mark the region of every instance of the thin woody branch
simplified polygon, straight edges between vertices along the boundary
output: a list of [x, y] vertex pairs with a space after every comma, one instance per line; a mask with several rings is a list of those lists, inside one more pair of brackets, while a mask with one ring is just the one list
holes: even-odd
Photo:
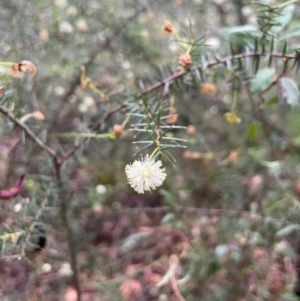
[[281, 58], [287, 60], [291, 60], [300, 59], [300, 57], [296, 54], [283, 54], [279, 53], [259, 52], [248, 52], [246, 53], [241, 53], [234, 55], [229, 56], [216, 60], [210, 61], [204, 65], [202, 64], [191, 68], [184, 71], [181, 71], [173, 74], [167, 77], [161, 81], [156, 83], [151, 86], [145, 91], [139, 96], [141, 96], [154, 91], [164, 86], [164, 85], [184, 76], [192, 71], [194, 71], [200, 69], [206, 68], [210, 68], [219, 65], [227, 65], [227, 62], [245, 58], [249, 57], [264, 56], [269, 56], [275, 58]]
[[11, 121], [23, 130], [24, 130], [25, 134], [38, 146], [47, 152], [50, 156], [54, 157], [56, 156], [56, 152], [51, 148], [45, 144], [30, 130], [28, 126], [21, 122], [17, 117], [13, 115], [9, 109], [3, 106], [0, 106], [0, 112], [7, 116]]
[[67, 238], [68, 246], [70, 257], [70, 262], [73, 273], [72, 278], [74, 287], [77, 293], [77, 301], [81, 301], [81, 287], [79, 279], [79, 272], [77, 258], [76, 245], [76, 241], [74, 233], [69, 221], [67, 213], [68, 205], [68, 201], [70, 197], [64, 186], [62, 177], [61, 172], [61, 162], [56, 156], [53, 161], [55, 170], [57, 185], [59, 189], [60, 209], [60, 217], [65, 228], [67, 233]]

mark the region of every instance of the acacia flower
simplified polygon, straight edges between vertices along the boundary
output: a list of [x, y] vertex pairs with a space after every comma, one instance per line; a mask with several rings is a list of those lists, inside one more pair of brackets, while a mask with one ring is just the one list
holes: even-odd
[[156, 161], [148, 155], [141, 157], [141, 160], [137, 160], [132, 164], [126, 165], [125, 170], [130, 186], [139, 193], [144, 193], [144, 191], [151, 191], [151, 189], [155, 189], [162, 184], [166, 177], [165, 169], [161, 167], [163, 162], [159, 161]]

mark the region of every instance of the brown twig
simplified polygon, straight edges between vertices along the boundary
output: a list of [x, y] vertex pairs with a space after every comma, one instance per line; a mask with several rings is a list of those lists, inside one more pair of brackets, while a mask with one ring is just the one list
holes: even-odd
[[[279, 53], [259, 52], [248, 52], [246, 53], [241, 53], [229, 56], [216, 60], [211, 61], [205, 64], [206, 69], [207, 68], [211, 68], [217, 65], [227, 65], [227, 62], [241, 59], [249, 57], [262, 56], [270, 56], [276, 58], [282, 58], [288, 60], [297, 59], [299, 58], [297, 54], [283, 54]], [[192, 67], [190, 70], [181, 71], [173, 74], [167, 77], [161, 81], [156, 83], [148, 88], [148, 89], [140, 95], [144, 95], [160, 88], [165, 85], [165, 84], [170, 83], [176, 79], [183, 77], [183, 76], [192, 71], [203, 69], [204, 65], [202, 63], [201, 65]]]
[[0, 105], [0, 112], [7, 116], [11, 121], [23, 130], [24, 130], [25, 134], [37, 145], [44, 150], [51, 156], [54, 157], [56, 156], [56, 152], [51, 148], [43, 143], [28, 127], [28, 126], [21, 122], [18, 118], [13, 115], [9, 109], [5, 107]]

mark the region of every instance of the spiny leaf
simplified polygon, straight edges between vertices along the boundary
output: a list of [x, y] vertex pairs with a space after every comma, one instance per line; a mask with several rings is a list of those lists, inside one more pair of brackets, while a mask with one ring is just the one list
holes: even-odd
[[151, 140], [151, 143], [148, 144], [139, 149], [134, 155], [135, 155], [147, 148], [153, 145], [154, 144]]
[[260, 60], [260, 56], [255, 56], [254, 59], [255, 68], [254, 73], [257, 74], [259, 67]]
[[262, 52], [265, 53], [266, 51], [265, 50], [266, 44], [266, 40], [263, 40], [262, 43]]
[[[272, 37], [270, 45], [270, 53], [272, 54], [274, 47], [274, 37]], [[273, 58], [271, 54], [268, 61], [268, 66], [270, 67], [272, 63], [272, 60]]]
[[296, 73], [298, 73], [300, 66], [300, 59], [298, 59], [296, 65], [297, 63], [296, 69]]
[[188, 140], [180, 138], [170, 137], [165, 137], [167, 136], [163, 137], [162, 138], [162, 139], [169, 140], [177, 141], [188, 142]]
[[288, 24], [291, 20], [296, 6], [293, 4], [292, 4], [284, 7], [273, 20], [273, 24], [274, 23], [271, 29], [272, 32], [277, 33], [281, 32]]
[[287, 47], [287, 42], [286, 40], [283, 47], [282, 53], [283, 57], [286, 53]]
[[182, 148], [186, 148], [187, 146], [180, 145], [168, 144], [161, 144], [160, 146], [163, 148], [178, 148], [176, 147]]
[[258, 52], [258, 39], [259, 38], [255, 37], [254, 44], [254, 51], [255, 53]]

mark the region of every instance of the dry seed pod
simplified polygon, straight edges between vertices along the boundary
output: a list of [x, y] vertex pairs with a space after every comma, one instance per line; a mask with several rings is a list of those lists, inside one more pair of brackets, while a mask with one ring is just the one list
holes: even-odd
[[18, 65], [18, 68], [20, 72], [29, 72], [32, 77], [34, 77], [37, 73], [37, 69], [35, 65], [30, 61], [26, 60], [21, 61]]
[[19, 76], [20, 74], [19, 68], [19, 64], [17, 63], [10, 63], [10, 67], [8, 71], [10, 75], [15, 76]]

